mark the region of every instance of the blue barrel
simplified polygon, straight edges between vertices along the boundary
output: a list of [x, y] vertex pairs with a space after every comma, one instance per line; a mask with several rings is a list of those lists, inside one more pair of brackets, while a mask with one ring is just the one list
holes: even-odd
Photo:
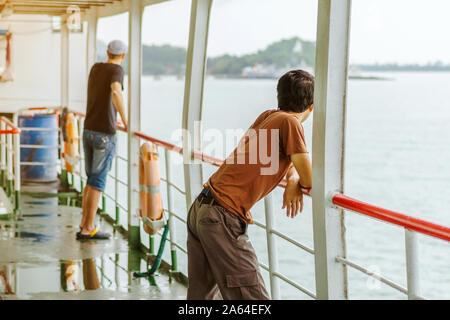
[[[35, 114], [31, 115], [18, 116], [18, 126], [22, 129], [20, 139], [21, 148], [20, 152], [21, 162], [34, 162], [49, 163], [44, 165], [21, 165], [21, 178], [23, 181], [38, 182], [51, 182], [57, 180], [57, 168], [56, 164], [58, 161], [58, 120], [56, 114]], [[33, 145], [40, 146], [48, 146], [48, 148], [42, 148], [32, 147]], [[26, 129], [31, 127], [31, 131]]]

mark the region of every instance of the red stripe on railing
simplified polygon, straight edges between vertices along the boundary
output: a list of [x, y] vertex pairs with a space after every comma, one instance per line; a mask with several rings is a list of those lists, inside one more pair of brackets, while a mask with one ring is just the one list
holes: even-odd
[[48, 110], [48, 108], [46, 107], [31, 107], [26, 110], [28, 110], [32, 111], [43, 110]]
[[87, 116], [83, 113], [79, 112], [70, 110], [69, 112], [75, 114], [73, 115], [78, 116], [84, 118]]
[[[333, 197], [333, 203], [342, 208], [346, 209], [387, 222], [428, 235], [448, 241], [450, 241], [450, 228], [445, 227], [405, 215], [396, 212], [371, 205], [349, 197], [342, 194], [338, 194]], [[159, 140], [138, 132], [134, 132], [135, 135], [164, 148], [175, 151], [182, 155], [183, 150], [181, 147]], [[225, 161], [196, 151], [193, 154], [194, 158], [218, 167]], [[283, 179], [278, 186], [284, 188], [286, 187], [287, 183], [286, 179]], [[311, 197], [310, 189], [303, 189], [304, 194]]]
[[149, 142], [151, 142], [166, 149], [179, 153], [179, 154], [183, 154], [183, 149], [180, 147], [175, 145], [149, 136], [140, 132], [134, 132], [134, 135], [145, 140]]
[[193, 158], [196, 159], [201, 160], [201, 161], [212, 165], [217, 167], [221, 166], [224, 161], [224, 160], [219, 159], [205, 154], [198, 151], [194, 151], [193, 154]]
[[434, 237], [449, 241], [450, 241], [450, 228], [419, 219], [369, 204], [355, 199], [342, 194], [335, 194], [332, 199], [333, 204], [345, 209], [349, 210], [387, 222]]
[[11, 128], [11, 130], [0, 130], [0, 134], [20, 134], [20, 129], [15, 126], [9, 119], [3, 116], [0, 116], [0, 121], [4, 122], [7, 126]]

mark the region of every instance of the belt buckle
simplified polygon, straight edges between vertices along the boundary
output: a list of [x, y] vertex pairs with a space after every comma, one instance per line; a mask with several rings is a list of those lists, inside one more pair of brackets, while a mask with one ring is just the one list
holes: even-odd
[[200, 195], [202, 196], [200, 200], [199, 199], [200, 203], [201, 206], [204, 202], [204, 200], [206, 200], [210, 199], [209, 205], [213, 205], [215, 201], [214, 197], [213, 197], [211, 192], [208, 188], [204, 188], [201, 192]]

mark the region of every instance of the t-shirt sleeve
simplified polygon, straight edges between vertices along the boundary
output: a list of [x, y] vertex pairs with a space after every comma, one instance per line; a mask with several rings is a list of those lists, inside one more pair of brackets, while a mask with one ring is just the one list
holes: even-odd
[[284, 120], [283, 124], [280, 129], [280, 140], [284, 153], [288, 156], [299, 153], [308, 153], [305, 140], [303, 127], [300, 122], [295, 119], [288, 118]]
[[115, 82], [119, 82], [122, 86], [122, 91], [124, 88], [123, 83], [124, 73], [122, 68], [120, 67], [116, 68], [114, 68], [111, 77], [111, 84]]

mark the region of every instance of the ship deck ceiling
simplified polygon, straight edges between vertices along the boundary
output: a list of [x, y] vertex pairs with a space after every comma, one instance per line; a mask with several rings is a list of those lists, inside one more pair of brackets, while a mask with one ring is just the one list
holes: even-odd
[[35, 14], [58, 15], [62, 15], [67, 13], [67, 8], [71, 6], [77, 6], [80, 10], [81, 13], [93, 7], [104, 7], [121, 1], [119, 0], [114, 1], [110, 0], [52, 0], [7, 0], [5, 4], [0, 4], [0, 13], [6, 4], [12, 4], [14, 14]]

